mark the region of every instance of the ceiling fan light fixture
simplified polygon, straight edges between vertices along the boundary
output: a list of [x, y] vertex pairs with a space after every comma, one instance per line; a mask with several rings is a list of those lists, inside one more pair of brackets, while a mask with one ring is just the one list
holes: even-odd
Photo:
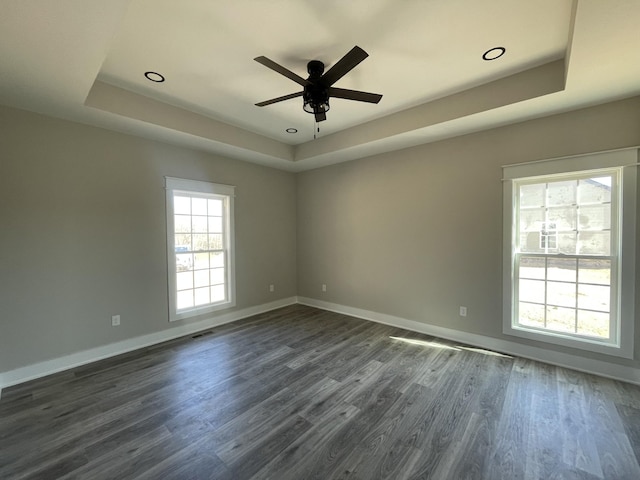
[[330, 107], [328, 99], [321, 101], [315, 101], [312, 99], [305, 99], [303, 104], [303, 108], [305, 112], [312, 114], [321, 113], [325, 113], [330, 110]]
[[320, 88], [313, 85], [309, 85], [305, 87], [303, 94], [303, 110], [308, 113], [313, 114], [323, 114], [330, 110], [328, 89], [320, 87]]

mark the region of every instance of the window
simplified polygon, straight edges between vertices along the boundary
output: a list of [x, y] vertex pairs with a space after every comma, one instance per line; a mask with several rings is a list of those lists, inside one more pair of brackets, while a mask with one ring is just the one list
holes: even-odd
[[170, 320], [176, 320], [230, 307], [235, 304], [234, 285], [233, 218], [234, 187], [225, 185], [166, 177], [167, 207], [167, 218], [168, 272]]
[[557, 231], [555, 222], [541, 222], [540, 237], [540, 249], [544, 251], [557, 250]]
[[633, 352], [633, 333], [635, 293], [635, 245], [636, 173], [637, 150], [629, 150], [505, 167], [504, 209], [505, 247], [504, 293], [505, 297], [504, 331], [508, 334], [632, 358]]

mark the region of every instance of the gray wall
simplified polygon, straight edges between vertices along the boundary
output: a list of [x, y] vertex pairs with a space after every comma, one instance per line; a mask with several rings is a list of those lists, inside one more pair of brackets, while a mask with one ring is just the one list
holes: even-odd
[[[476, 334], [505, 339], [585, 356], [584, 352], [519, 340], [502, 334], [502, 165], [640, 145], [640, 97], [628, 100], [522, 123], [303, 173], [298, 175], [298, 295]], [[612, 360], [607, 356], [591, 355], [592, 358], [638, 366], [639, 362]], [[458, 306], [468, 306], [468, 317], [459, 316]], [[640, 341], [636, 340], [636, 358], [640, 350]], [[321, 284], [327, 284], [327, 292], [321, 292]], [[636, 337], [640, 338], [640, 323], [636, 328]]]
[[[0, 372], [169, 328], [181, 322], [168, 323], [164, 175], [236, 185], [236, 255], [237, 309], [296, 295], [296, 180], [293, 174], [51, 118], [8, 108], [0, 108]], [[122, 315], [122, 326], [113, 329], [110, 323], [112, 314]], [[270, 294], [268, 284], [275, 283], [276, 291]]]
[[[502, 329], [502, 198], [500, 165], [640, 145], [640, 97], [297, 174], [293, 174], [12, 109], [0, 107], [0, 372], [169, 328], [167, 308], [165, 217], [163, 179], [165, 175], [237, 185], [236, 223], [237, 309], [298, 295], [503, 339]], [[122, 325], [116, 329], [109, 325], [111, 314], [122, 314]], [[599, 359], [638, 366], [636, 362], [591, 355]], [[458, 316], [458, 305], [468, 306], [468, 318]], [[636, 352], [640, 352], [640, 325], [636, 327]], [[552, 346], [542, 347], [582, 355], [588, 354]], [[276, 293], [268, 293], [269, 283], [276, 284]], [[510, 341], [528, 343], [509, 336]]]

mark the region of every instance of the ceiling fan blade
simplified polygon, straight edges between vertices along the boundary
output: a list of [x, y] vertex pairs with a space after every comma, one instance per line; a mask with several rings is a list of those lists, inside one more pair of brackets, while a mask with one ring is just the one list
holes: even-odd
[[315, 115], [315, 121], [318, 122], [326, 120], [326, 113], [324, 112], [316, 112]]
[[304, 92], [298, 92], [296, 93], [290, 94], [272, 99], [265, 101], [257, 103], [254, 105], [261, 107], [273, 104], [279, 102], [302, 96]]
[[294, 81], [302, 86], [306, 86], [309, 82], [305, 79], [301, 77], [266, 57], [262, 56], [257, 57], [253, 59], [261, 64]]
[[353, 90], [330, 87], [328, 90], [329, 96], [332, 97], [345, 99], [358, 101], [372, 103], [378, 103], [381, 99], [383, 95]]
[[357, 46], [356, 46], [344, 56], [326, 72], [321, 76], [321, 83], [327, 87], [331, 86], [366, 58], [369, 56], [364, 50]]

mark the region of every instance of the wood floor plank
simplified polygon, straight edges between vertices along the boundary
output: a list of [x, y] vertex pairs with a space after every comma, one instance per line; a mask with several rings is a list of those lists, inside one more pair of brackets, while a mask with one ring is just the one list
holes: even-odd
[[293, 305], [6, 389], [0, 401], [0, 479], [155, 479], [276, 480], [475, 479], [566, 479], [640, 479], [640, 387], [526, 360], [495, 354], [437, 338], [301, 305]]
[[[448, 388], [443, 390], [443, 394], [434, 399], [431, 408], [438, 414], [429, 416], [428, 421], [422, 420], [419, 430], [416, 431], [412, 440], [417, 448], [426, 453], [416, 468], [416, 473], [411, 478], [437, 478], [432, 476], [438, 471], [440, 464], [447, 455], [447, 451], [453, 448], [456, 431], [467, 423], [473, 412], [472, 409], [473, 401], [479, 390], [482, 382], [481, 373], [484, 367], [485, 359], [475, 355], [465, 355], [458, 364], [458, 374], [450, 374]], [[460, 374], [466, 371], [466, 375]]]
[[310, 423], [301, 417], [295, 416], [286, 420], [264, 437], [249, 451], [245, 453], [234, 461], [227, 463], [230, 473], [232, 479], [248, 479], [270, 462], [272, 458], [286, 448], [298, 438], [312, 427]]
[[529, 375], [534, 368], [530, 361], [515, 359], [511, 373], [508, 386], [505, 394], [504, 409], [500, 417], [496, 434], [496, 439], [489, 454], [483, 474], [483, 478], [511, 480], [509, 479], [525, 478], [525, 472], [529, 434], [532, 397], [531, 379]]
[[122, 478], [134, 478], [138, 480], [215, 480], [232, 479], [231, 473], [228, 468], [214, 453], [215, 442], [210, 437], [206, 435], [199, 439], [189, 442], [175, 452], [159, 458], [153, 458], [153, 464], [147, 469], [139, 474]]
[[563, 425], [562, 434], [562, 442], [563, 462], [570, 466], [586, 472], [598, 478], [604, 478], [601, 464], [594, 438], [590, 433], [588, 426], [585, 396], [581, 385], [571, 384], [571, 386], [560, 391], [560, 418]]
[[360, 411], [347, 422], [341, 424], [338, 428], [325, 438], [324, 442], [316, 446], [313, 451], [313, 455], [305, 459], [304, 465], [299, 467], [303, 474], [300, 478], [311, 479], [318, 479], [336, 478], [344, 469], [342, 464], [371, 426], [376, 424], [398, 397], [398, 393], [391, 390], [387, 390], [371, 400], [365, 409]]
[[313, 463], [318, 460], [320, 454], [318, 450], [321, 446], [327, 445], [331, 440], [337, 436], [338, 432], [360, 412], [356, 407], [342, 403], [334, 406], [325, 421], [319, 423], [307, 431], [294, 442], [277, 455], [266, 465], [251, 478], [256, 479], [305, 479], [314, 474]]
[[[466, 424], [457, 429], [450, 447], [446, 449], [438, 463], [437, 469], [430, 476], [435, 479], [444, 478], [453, 478], [462, 480], [481, 478], [487, 456], [492, 445], [493, 433], [487, 417], [481, 414], [471, 413]], [[460, 455], [459, 452], [465, 452], [465, 455]]]
[[561, 446], [563, 441], [560, 408], [558, 395], [551, 392], [543, 392], [533, 391], [531, 398], [531, 407], [533, 414], [531, 418], [535, 418], [535, 422], [529, 421], [528, 429], [530, 429], [529, 448], [527, 452], [525, 475], [525, 479], [548, 478], [553, 478], [564, 466]]

